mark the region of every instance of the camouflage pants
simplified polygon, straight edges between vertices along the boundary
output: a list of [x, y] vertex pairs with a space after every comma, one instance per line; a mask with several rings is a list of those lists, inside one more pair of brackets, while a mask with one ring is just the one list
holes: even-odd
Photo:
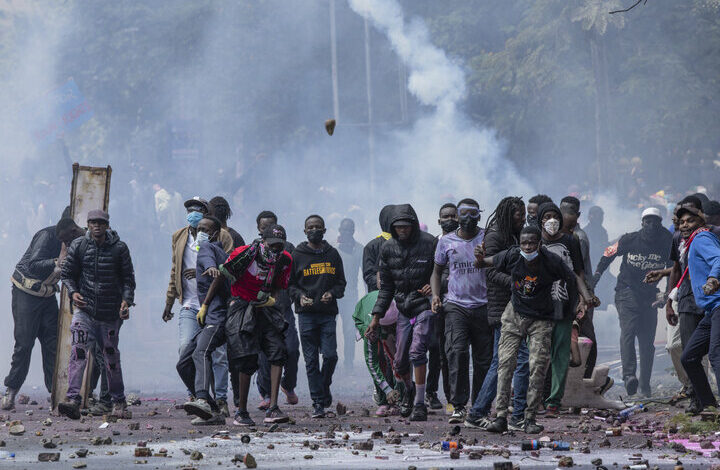
[[502, 323], [500, 340], [498, 346], [498, 375], [496, 409], [498, 417], [507, 417], [511, 391], [511, 384], [517, 361], [517, 354], [522, 340], [527, 338], [527, 346], [529, 350], [529, 382], [527, 394], [527, 405], [525, 412], [525, 419], [534, 419], [537, 410], [542, 400], [542, 391], [545, 377], [550, 360], [550, 351], [553, 326], [553, 322], [548, 320], [540, 320], [516, 314], [512, 306], [509, 302], [501, 318]]

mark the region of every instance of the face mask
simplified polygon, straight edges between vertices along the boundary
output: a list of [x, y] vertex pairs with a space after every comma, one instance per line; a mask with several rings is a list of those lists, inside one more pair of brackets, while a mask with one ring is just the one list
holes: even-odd
[[442, 229], [444, 233], [449, 233], [454, 231], [458, 228], [459, 224], [457, 220], [453, 219], [445, 219], [440, 222], [441, 229]]
[[202, 213], [197, 211], [193, 211], [189, 213], [188, 213], [186, 218], [189, 225], [194, 228], [198, 228], [197, 227], [200, 221], [203, 217]]
[[559, 231], [560, 227], [560, 221], [556, 219], [550, 219], [545, 222], [543, 226], [546, 232], [551, 236], [553, 236]]
[[268, 264], [272, 264], [276, 262], [279, 257], [279, 253], [274, 252], [263, 243], [260, 246], [260, 253], [263, 261]]
[[316, 229], [318, 230], [309, 230], [306, 235], [309, 242], [316, 244], [321, 242], [323, 239], [324, 234], [322, 230]]
[[539, 252], [537, 250], [533, 252], [529, 253], [527, 253], [521, 250], [520, 253], [523, 258], [528, 261], [531, 261], [538, 257]]
[[479, 217], [475, 218], [470, 216], [461, 216], [459, 224], [462, 229], [466, 232], [474, 232], [478, 225]]
[[526, 217], [526, 221], [528, 226], [537, 226], [537, 221], [538, 223], [537, 216], [533, 216], [528, 214]]
[[208, 241], [209, 241], [210, 235], [207, 233], [198, 231], [196, 240], [198, 244]]

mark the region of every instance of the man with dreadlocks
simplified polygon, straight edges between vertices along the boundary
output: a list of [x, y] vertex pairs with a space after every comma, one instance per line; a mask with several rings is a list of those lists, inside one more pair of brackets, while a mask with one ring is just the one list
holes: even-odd
[[209, 202], [210, 213], [218, 219], [219, 219], [222, 225], [222, 229], [226, 230], [231, 235], [233, 243], [233, 249], [246, 244], [242, 236], [235, 230], [227, 225], [227, 221], [233, 214], [228, 202], [223, 196], [214, 196]]
[[[453, 405], [454, 410], [449, 420], [450, 423], [462, 423], [465, 419], [465, 407], [469, 399], [474, 400], [479, 391], [491, 362], [492, 332], [488, 324], [487, 311], [487, 287], [484, 269], [473, 267], [475, 247], [480, 245], [484, 238], [484, 230], [478, 226], [481, 211], [477, 202], [471, 199], [464, 199], [458, 203], [459, 229], [440, 238], [437, 244], [434, 260], [435, 264], [431, 280], [431, 286], [433, 294], [431, 308], [436, 315], [441, 308], [445, 315], [445, 347], [448, 363], [450, 390], [449, 402]], [[446, 265], [449, 269], [448, 286], [444, 304], [441, 298], [442, 275]], [[468, 374], [470, 357], [469, 349], [472, 344], [473, 378], [473, 393], [471, 398]]]
[[[479, 393], [465, 421], [465, 426], [485, 429], [491, 422], [488, 418], [491, 406], [497, 392], [498, 348], [501, 329], [501, 318], [511, 299], [512, 280], [510, 275], [500, 272], [494, 267], [486, 268], [488, 308], [488, 322], [493, 331], [494, 338], [492, 362]], [[519, 244], [519, 236], [525, 221], [525, 205], [520, 197], [507, 197], [502, 199], [487, 222], [484, 243], [486, 256], [492, 256]], [[524, 339], [519, 346], [517, 363], [513, 380], [514, 395], [513, 402], [513, 413], [509, 423], [509, 428], [516, 431], [523, 429], [529, 373], [527, 344]]]

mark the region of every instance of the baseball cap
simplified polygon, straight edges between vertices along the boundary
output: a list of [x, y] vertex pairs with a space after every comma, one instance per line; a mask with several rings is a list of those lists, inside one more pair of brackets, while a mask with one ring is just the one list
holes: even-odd
[[96, 220], [101, 220], [109, 223], [109, 217], [108, 213], [104, 211], [99, 209], [94, 209], [96, 210], [90, 210], [88, 213], [87, 217], [87, 221]]
[[412, 222], [408, 219], [399, 219], [401, 220], [397, 220], [392, 223], [392, 226], [411, 226], [412, 224]]
[[705, 220], [705, 215], [702, 210], [698, 209], [697, 207], [692, 204], [682, 204], [676, 212], [676, 217], [679, 219], [684, 213], [688, 212]]
[[184, 206], [186, 209], [190, 208], [194, 206], [203, 207], [205, 211], [205, 212], [209, 212], [209, 205], [207, 201], [203, 199], [198, 196], [194, 196], [194, 197], [185, 201]]
[[284, 243], [286, 240], [286, 232], [284, 228], [280, 225], [273, 224], [268, 226], [263, 230], [262, 235], [262, 239], [270, 245], [277, 243]]
[[659, 218], [662, 219], [662, 216], [659, 209], [655, 207], [649, 207], [642, 211], [641, 219], [643, 219], [648, 216], [654, 216]]

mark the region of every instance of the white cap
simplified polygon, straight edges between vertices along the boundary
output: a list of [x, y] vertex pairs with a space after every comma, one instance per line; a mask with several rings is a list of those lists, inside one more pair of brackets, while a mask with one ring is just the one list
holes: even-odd
[[641, 219], [645, 218], [647, 216], [655, 216], [661, 219], [662, 219], [662, 216], [659, 209], [655, 207], [648, 207], [642, 212]]

